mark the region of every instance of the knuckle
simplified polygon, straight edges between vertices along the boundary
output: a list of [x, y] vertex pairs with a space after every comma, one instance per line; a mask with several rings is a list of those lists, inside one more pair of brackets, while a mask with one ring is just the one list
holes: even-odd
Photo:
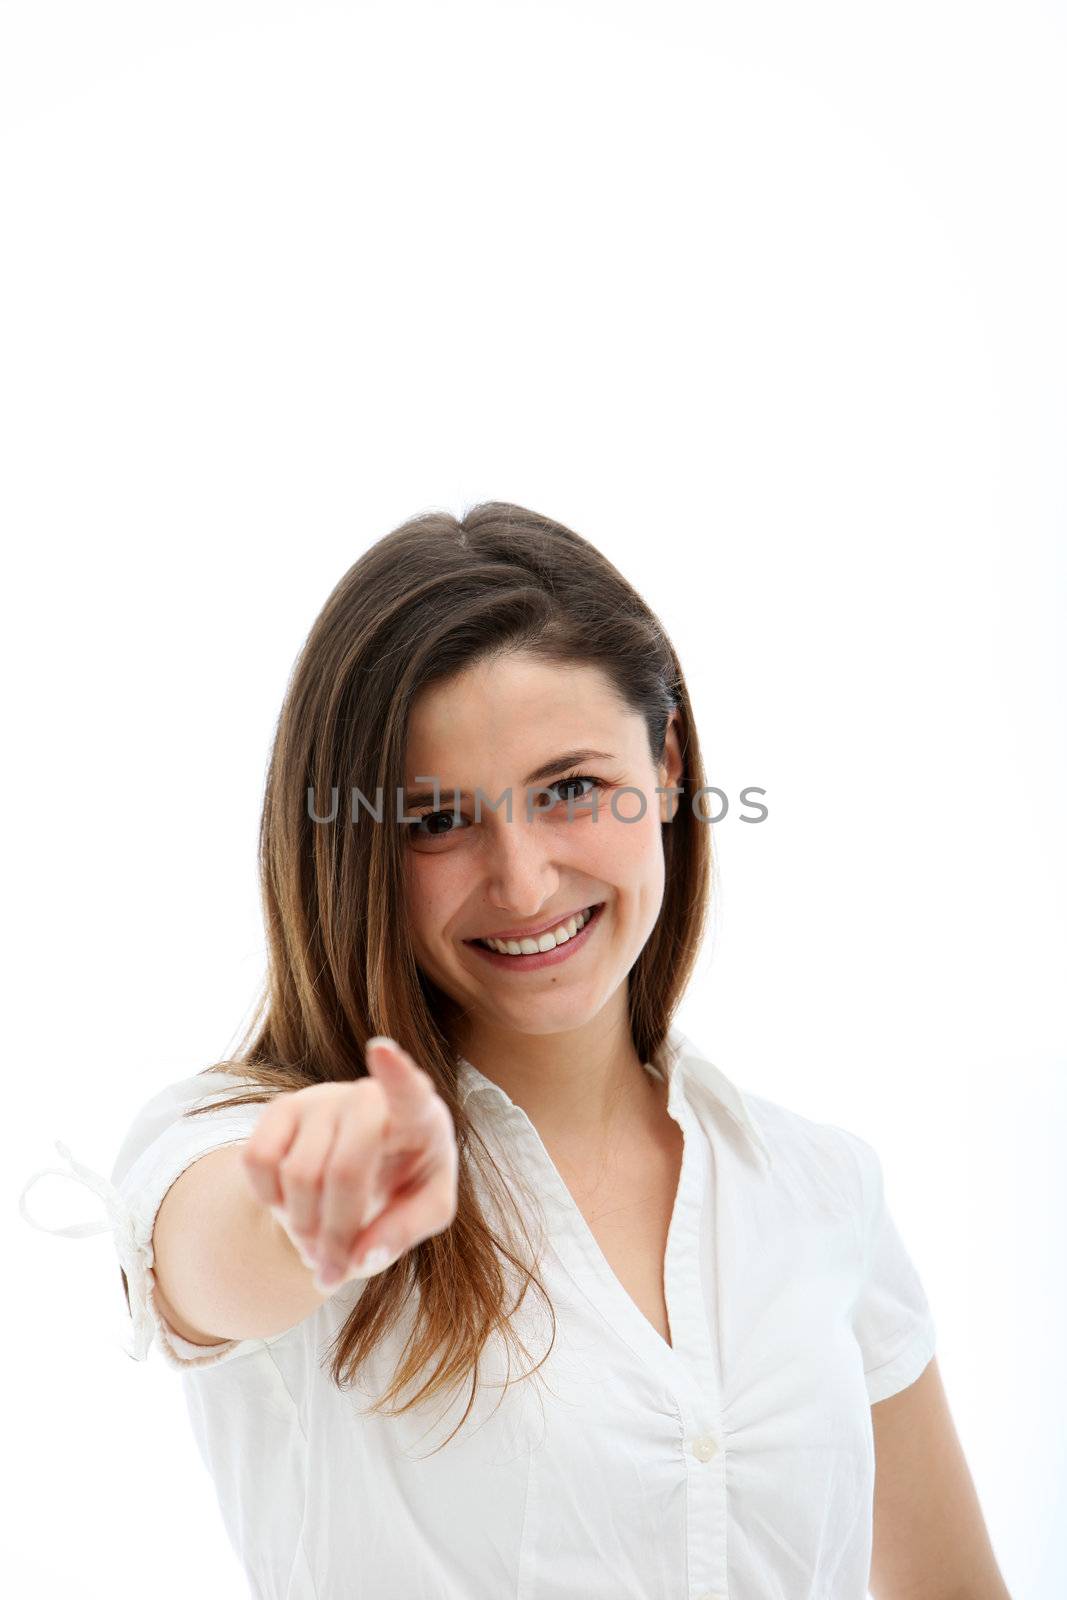
[[367, 1077], [349, 1086], [353, 1093], [346, 1098], [345, 1115], [358, 1117], [361, 1121], [369, 1117], [372, 1121], [379, 1119], [384, 1120], [388, 1107], [386, 1095], [378, 1080]]
[[446, 1107], [439, 1097], [434, 1095], [429, 1097], [420, 1105], [412, 1110], [410, 1117], [410, 1127], [429, 1136], [436, 1135], [444, 1125], [445, 1120], [450, 1121]]
[[330, 1159], [327, 1165], [326, 1176], [328, 1182], [347, 1188], [352, 1187], [359, 1179], [365, 1164], [354, 1155], [346, 1152]]
[[242, 1151], [242, 1159], [247, 1167], [260, 1171], [266, 1171], [275, 1164], [274, 1157], [269, 1147], [265, 1144], [256, 1144], [253, 1140], [249, 1140]]
[[279, 1172], [287, 1184], [296, 1189], [303, 1191], [319, 1191], [322, 1185], [322, 1174], [320, 1168], [311, 1166], [304, 1160], [283, 1158], [279, 1165]]
[[384, 1104], [387, 1098], [386, 1093], [380, 1080], [371, 1074], [366, 1074], [353, 1080], [345, 1086], [348, 1091], [363, 1098], [378, 1101]]

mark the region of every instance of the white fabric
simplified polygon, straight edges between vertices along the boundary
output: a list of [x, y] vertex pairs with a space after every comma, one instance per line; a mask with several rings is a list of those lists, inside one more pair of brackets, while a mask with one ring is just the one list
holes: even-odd
[[[309, 1317], [278, 1337], [196, 1346], [169, 1329], [154, 1306], [151, 1231], [160, 1200], [180, 1172], [209, 1149], [249, 1136], [263, 1105], [181, 1120], [179, 1111], [235, 1080], [204, 1073], [170, 1086], [141, 1109], [123, 1145], [110, 1184], [66, 1154], [76, 1176], [104, 1197], [109, 1220], [55, 1232], [112, 1231], [131, 1289], [135, 1356], [144, 1360], [155, 1338], [165, 1359], [179, 1368], [198, 1447], [214, 1482], [225, 1525], [257, 1600], [772, 1600], [864, 1600], [870, 1569], [874, 1460], [870, 1405], [915, 1381], [934, 1354], [935, 1328], [921, 1283], [887, 1209], [877, 1151], [859, 1136], [740, 1091], [676, 1029], [670, 1034], [669, 1110], [684, 1132], [683, 1164], [668, 1239], [664, 1280], [673, 1347], [662, 1340], [616, 1279], [525, 1112], [467, 1061], [460, 1065], [460, 1091], [476, 1126], [504, 1167], [511, 1163], [537, 1197], [547, 1245], [538, 1269], [557, 1313], [556, 1346], [541, 1372], [500, 1393], [508, 1356], [498, 1338], [485, 1352], [473, 1415], [441, 1451], [467, 1404], [469, 1385], [395, 1418], [360, 1413], [386, 1386], [414, 1317], [410, 1307], [346, 1395], [327, 1376], [329, 1348], [363, 1286], [346, 1284]], [[552, 1332], [539, 1295], [529, 1290], [516, 1324], [528, 1350], [512, 1377], [542, 1356]]]

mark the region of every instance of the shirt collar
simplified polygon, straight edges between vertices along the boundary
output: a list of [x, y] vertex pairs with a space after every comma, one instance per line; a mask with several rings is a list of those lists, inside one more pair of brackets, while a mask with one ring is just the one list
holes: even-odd
[[[685, 1085], [696, 1084], [739, 1128], [767, 1169], [773, 1165], [770, 1150], [759, 1129], [751, 1104], [742, 1091], [724, 1072], [700, 1052], [678, 1028], [670, 1027], [665, 1053], [665, 1069], [672, 1101]], [[504, 1112], [517, 1109], [503, 1088], [484, 1075], [465, 1058], [461, 1057], [457, 1074], [457, 1096], [464, 1109], [473, 1094], [483, 1097], [488, 1104]]]

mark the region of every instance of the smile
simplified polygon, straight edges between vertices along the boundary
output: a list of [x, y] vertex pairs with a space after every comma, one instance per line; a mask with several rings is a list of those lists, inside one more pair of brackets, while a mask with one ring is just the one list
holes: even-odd
[[534, 939], [499, 941], [472, 940], [467, 943], [484, 959], [504, 969], [530, 971], [560, 964], [576, 955], [589, 939], [598, 921], [603, 907], [603, 903], [588, 908], [560, 926]]

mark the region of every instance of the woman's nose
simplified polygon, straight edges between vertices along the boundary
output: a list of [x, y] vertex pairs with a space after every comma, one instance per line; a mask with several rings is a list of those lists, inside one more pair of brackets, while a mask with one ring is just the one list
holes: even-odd
[[559, 871], [553, 860], [550, 844], [534, 821], [532, 827], [517, 815], [511, 823], [502, 818], [486, 844], [485, 869], [488, 881], [488, 899], [495, 905], [512, 913], [520, 920], [535, 915], [558, 889]]

